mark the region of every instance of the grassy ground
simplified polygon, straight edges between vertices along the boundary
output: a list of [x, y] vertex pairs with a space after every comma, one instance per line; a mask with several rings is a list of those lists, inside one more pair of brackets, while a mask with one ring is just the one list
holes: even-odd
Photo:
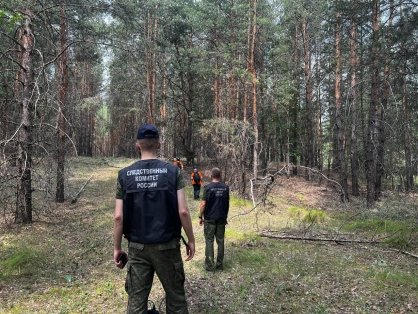
[[[204, 244], [202, 227], [198, 225], [198, 202], [193, 200], [191, 188], [186, 188], [197, 241], [197, 252], [193, 261], [185, 263], [187, 294], [191, 313], [418, 313], [418, 259], [390, 250], [394, 248], [418, 253], [418, 229], [417, 196], [386, 195], [374, 211], [364, 210], [359, 199], [352, 199], [350, 203], [342, 205], [338, 202], [338, 195], [322, 186], [310, 185], [300, 179], [279, 179], [270, 200], [274, 206], [258, 208], [247, 215], [238, 215], [252, 208], [252, 203], [234, 197], [231, 201], [231, 219], [227, 228], [225, 268], [222, 272], [208, 273], [203, 268]], [[94, 173], [93, 178], [76, 204], [66, 203], [44, 212], [40, 208], [35, 223], [24, 227], [2, 227], [0, 234], [0, 313], [123, 313], [127, 299], [124, 290], [124, 272], [114, 268], [112, 260], [112, 221], [115, 180], [118, 169], [131, 161], [119, 159], [105, 163], [98, 159], [78, 159], [73, 162], [72, 170], [74, 177], [69, 183], [74, 192]], [[306, 236], [338, 236], [347, 239], [378, 239], [382, 244], [352, 244], [338, 245], [331, 243], [268, 239], [258, 235], [267, 230]], [[160, 284], [156, 278], [150, 297], [164, 311], [163, 292]]]

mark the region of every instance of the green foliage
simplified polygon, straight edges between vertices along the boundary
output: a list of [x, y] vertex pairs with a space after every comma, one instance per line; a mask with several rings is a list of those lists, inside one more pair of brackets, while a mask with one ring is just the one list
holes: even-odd
[[325, 211], [321, 210], [314, 209], [310, 210], [309, 210], [307, 214], [303, 219], [304, 222], [311, 223], [317, 223], [324, 222], [328, 217], [328, 216]]
[[306, 223], [321, 223], [325, 221], [329, 218], [328, 214], [325, 211], [317, 209], [308, 209], [301, 207], [295, 206], [291, 206], [288, 210], [291, 217], [292, 217], [297, 220], [299, 220]]
[[115, 285], [112, 281], [106, 280], [108, 281], [104, 281], [98, 284], [95, 291], [97, 295], [102, 296], [106, 296], [111, 297], [114, 293], [116, 289]]
[[249, 207], [252, 205], [251, 201], [245, 199], [238, 196], [234, 194], [231, 194], [230, 197], [230, 206], [239, 207]]
[[385, 243], [392, 247], [394, 247], [400, 249], [406, 249], [410, 247], [411, 245], [411, 239], [412, 233], [410, 232], [402, 232], [398, 234], [396, 234], [391, 236], [385, 240]]
[[344, 228], [349, 231], [368, 231], [377, 233], [382, 234], [393, 233], [404, 232], [410, 229], [409, 224], [399, 221], [395, 221], [386, 219], [374, 218], [369, 219], [361, 220], [346, 224]]
[[248, 233], [240, 231], [234, 230], [236, 229], [227, 228], [225, 234], [225, 236], [233, 241], [236, 240], [240, 241], [253, 242], [258, 240], [259, 238], [259, 236], [254, 233]]
[[238, 253], [234, 255], [236, 259], [236, 262], [241, 265], [252, 265], [252, 266], [256, 265], [261, 266], [265, 266], [267, 262], [267, 260], [265, 254], [263, 254], [262, 250], [257, 249], [255, 250], [241, 250], [237, 252]]
[[5, 253], [4, 258], [0, 262], [0, 267], [2, 276], [6, 278], [7, 277], [15, 275], [23, 275], [30, 274], [34, 273], [44, 260], [44, 254], [33, 247], [23, 246], [21, 247], [13, 247], [8, 249]]
[[291, 217], [296, 218], [300, 218], [304, 216], [307, 211], [306, 209], [301, 207], [296, 206], [292, 206], [290, 207], [289, 207], [288, 211]]
[[9, 30], [11, 30], [16, 26], [20, 25], [23, 19], [23, 17], [21, 13], [17, 12], [13, 12], [13, 13], [0, 9], [0, 26], [6, 25]]

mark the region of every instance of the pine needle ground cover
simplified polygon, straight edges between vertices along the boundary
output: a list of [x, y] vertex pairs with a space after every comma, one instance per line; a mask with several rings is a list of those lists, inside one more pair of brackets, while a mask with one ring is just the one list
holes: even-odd
[[[251, 211], [252, 202], [233, 196], [231, 200], [230, 220], [226, 232], [225, 270], [213, 273], [204, 271], [204, 246], [203, 229], [198, 224], [198, 202], [193, 200], [191, 186], [186, 189], [196, 237], [196, 256], [191, 262], [185, 263], [187, 293], [190, 313], [418, 313], [418, 259], [400, 252], [418, 252], [417, 195], [388, 195], [372, 210], [365, 210], [357, 198], [346, 204], [339, 203], [339, 196], [332, 190], [295, 178], [278, 180], [265, 205]], [[132, 161], [121, 159], [110, 160], [78, 158], [72, 161], [70, 192], [75, 192], [94, 173], [93, 178], [75, 204], [66, 203], [45, 211], [39, 210], [35, 224], [22, 227], [1, 225], [0, 238], [0, 313], [121, 313], [125, 311], [127, 298], [124, 289], [125, 272], [115, 268], [112, 259], [112, 236], [115, 181], [118, 170]], [[290, 235], [304, 238], [333, 237], [337, 239], [369, 240], [370, 243], [355, 243], [276, 239], [264, 237], [265, 233]], [[160, 282], [156, 278], [150, 298], [164, 313], [164, 295]]]

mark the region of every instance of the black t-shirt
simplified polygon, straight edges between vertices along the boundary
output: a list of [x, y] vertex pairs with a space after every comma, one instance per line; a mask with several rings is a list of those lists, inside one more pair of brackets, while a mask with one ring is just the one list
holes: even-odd
[[204, 213], [205, 220], [214, 220], [217, 222], [226, 222], [228, 214], [229, 208], [229, 187], [225, 183], [219, 182], [211, 182], [204, 187], [204, 191], [203, 198], [206, 202], [205, 206]]

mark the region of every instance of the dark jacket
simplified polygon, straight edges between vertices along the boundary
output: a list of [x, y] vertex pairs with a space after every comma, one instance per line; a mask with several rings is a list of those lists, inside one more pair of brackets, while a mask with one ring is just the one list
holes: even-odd
[[205, 220], [213, 220], [216, 222], [222, 223], [226, 222], [229, 210], [229, 187], [225, 183], [219, 182], [212, 182], [204, 186], [204, 195], [205, 205], [204, 214]]
[[178, 212], [177, 193], [177, 174], [178, 168], [169, 163], [156, 159], [149, 160], [141, 160], [121, 170], [118, 177], [119, 182], [124, 192], [123, 205], [123, 232], [125, 236], [129, 241], [146, 244], [164, 243], [181, 236], [181, 223]]

